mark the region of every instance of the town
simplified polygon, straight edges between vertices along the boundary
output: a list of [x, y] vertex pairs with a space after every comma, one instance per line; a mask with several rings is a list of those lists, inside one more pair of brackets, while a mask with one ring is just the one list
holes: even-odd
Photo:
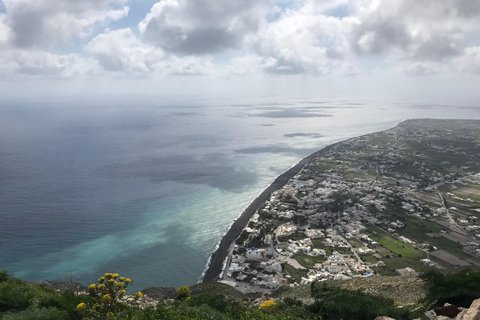
[[253, 292], [268, 293], [283, 286], [295, 286], [328, 279], [339, 280], [363, 277], [389, 275], [417, 275], [433, 268], [445, 272], [466, 269], [480, 269], [480, 122], [471, 120], [408, 120], [389, 130], [355, 138], [329, 146], [321, 151], [281, 188], [273, 192], [270, 197], [251, 218], [241, 234], [231, 246], [218, 280], [246, 293]]

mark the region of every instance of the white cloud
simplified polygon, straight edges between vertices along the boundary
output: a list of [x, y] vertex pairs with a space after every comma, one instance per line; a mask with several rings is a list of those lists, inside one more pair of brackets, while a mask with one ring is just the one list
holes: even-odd
[[130, 29], [121, 29], [112, 31], [96, 36], [87, 46], [88, 50], [92, 53], [99, 63], [105, 70], [115, 72], [122, 72], [128, 74], [146, 75], [151, 74], [157, 74], [192, 75], [207, 74], [213, 72], [213, 66], [207, 57], [189, 57], [179, 58], [149, 44], [142, 43]]
[[326, 15], [325, 11], [331, 10], [333, 4], [337, 6], [338, 2], [324, 3], [320, 6], [314, 1], [306, 1], [303, 7], [297, 10], [288, 9], [275, 21], [267, 25], [259, 34], [254, 46], [255, 50], [260, 56], [269, 57], [275, 60], [275, 64], [265, 69], [268, 73], [287, 74], [327, 74], [342, 68], [344, 59], [350, 56], [346, 35], [351, 24], [351, 18], [339, 18]]
[[265, 19], [266, 14], [273, 8], [268, 0], [233, 0], [225, 1], [203, 0], [192, 1], [186, 0], [162, 0], [154, 5], [144, 20], [140, 22], [139, 27], [144, 38], [162, 49], [176, 53], [191, 55], [209, 54], [231, 49], [241, 49], [248, 37], [255, 34]]
[[10, 29], [7, 23], [7, 18], [6, 14], [0, 14], [0, 49], [2, 49], [2, 47], [6, 46], [10, 36]]
[[458, 58], [455, 62], [455, 64], [459, 71], [476, 74], [480, 75], [480, 46], [476, 46], [465, 48], [463, 55]]
[[81, 77], [95, 74], [98, 70], [94, 61], [82, 59], [77, 54], [57, 55], [42, 51], [17, 49], [13, 50], [0, 52], [0, 57], [1, 73], [4, 75], [15, 75], [48, 76], [66, 78]]
[[64, 43], [73, 37], [83, 38], [92, 34], [94, 28], [107, 22], [117, 20], [127, 16], [129, 9], [127, 6], [122, 6], [123, 0], [4, 0], [7, 16], [7, 22], [11, 30], [11, 39], [14, 45], [19, 48], [51, 48], [57, 45]]

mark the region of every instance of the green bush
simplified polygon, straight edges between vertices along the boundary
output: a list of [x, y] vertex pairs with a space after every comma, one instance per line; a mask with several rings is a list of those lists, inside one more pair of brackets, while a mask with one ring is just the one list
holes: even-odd
[[38, 299], [45, 296], [52, 294], [53, 290], [46, 288], [35, 286], [30, 285], [23, 281], [13, 278], [12, 278], [0, 283], [0, 312], [6, 312], [4, 311], [14, 310], [19, 311], [24, 310], [34, 303]]
[[425, 274], [422, 279], [428, 283], [428, 294], [427, 296], [428, 302], [433, 303], [437, 306], [443, 305], [447, 302], [458, 306], [467, 307], [471, 305], [472, 301], [480, 297], [480, 272], [478, 271], [465, 270], [458, 273], [443, 274], [436, 271], [432, 271]]
[[4, 282], [10, 279], [10, 277], [7, 272], [8, 271], [2, 270], [0, 270], [0, 283]]
[[400, 320], [414, 319], [414, 315], [406, 308], [398, 308], [394, 306], [393, 301], [386, 300], [369, 294], [358, 291], [350, 291], [342, 289], [330, 287], [320, 285], [317, 281], [311, 284], [311, 294], [316, 299], [316, 303], [310, 307], [310, 310], [321, 315], [322, 319], [329, 320], [345, 319], [368, 320], [374, 319], [378, 316], [388, 316]]
[[64, 311], [68, 313], [68, 318], [74, 320], [78, 320], [82, 319], [82, 314], [76, 309], [77, 305], [84, 301], [88, 306], [93, 306], [97, 300], [95, 298], [87, 296], [76, 295], [74, 292], [69, 291], [61, 294], [51, 295], [39, 300], [38, 305], [39, 308], [56, 308]]
[[34, 308], [29, 308], [20, 312], [12, 313], [7, 313], [1, 320], [65, 320], [70, 319], [66, 311], [60, 310], [56, 308], [38, 308], [32, 307]]

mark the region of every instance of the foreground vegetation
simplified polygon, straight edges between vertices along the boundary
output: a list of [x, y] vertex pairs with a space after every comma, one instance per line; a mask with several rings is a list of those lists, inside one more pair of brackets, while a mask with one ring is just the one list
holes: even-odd
[[[72, 291], [59, 292], [48, 288], [32, 285], [22, 280], [16, 279], [1, 270], [0, 275], [0, 320], [43, 320], [58, 319], [62, 320], [99, 319], [221, 319], [320, 319], [325, 320], [348, 319], [371, 320], [380, 315], [389, 316], [396, 319], [423, 319], [424, 315], [411, 311], [420, 305], [430, 308], [448, 302], [461, 306], [468, 307], [473, 300], [480, 297], [480, 272], [465, 271], [455, 274], [428, 273], [423, 277], [428, 289], [427, 298], [410, 305], [400, 306], [399, 302], [389, 298], [379, 298], [382, 294], [381, 290], [374, 294], [349, 290], [327, 283], [315, 282], [310, 286], [309, 295], [313, 299], [308, 305], [293, 295], [283, 295], [282, 299], [275, 302], [266, 298], [253, 306], [252, 300], [236, 292], [231, 292], [230, 287], [217, 283], [207, 283], [196, 285], [191, 288], [183, 286], [179, 288], [177, 298], [167, 302], [160, 302], [154, 307], [143, 307], [137, 298], [134, 304], [129, 304], [115, 299], [115, 307], [112, 307], [113, 293], [105, 290], [100, 293], [98, 287], [93, 291], [93, 284], [85, 294], [77, 294]], [[113, 274], [112, 279], [118, 279], [117, 283], [126, 283], [124, 279]], [[121, 294], [125, 285], [117, 285]], [[111, 300], [104, 298], [109, 293]], [[142, 295], [132, 294], [138, 298]], [[110, 303], [101, 307], [104, 302]]]

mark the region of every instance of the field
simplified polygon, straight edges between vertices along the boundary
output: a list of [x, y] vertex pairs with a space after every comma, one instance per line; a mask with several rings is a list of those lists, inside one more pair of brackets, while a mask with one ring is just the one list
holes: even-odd
[[292, 266], [289, 264], [284, 264], [282, 265], [284, 269], [292, 278], [295, 282], [300, 283], [301, 279], [301, 278], [306, 276], [308, 272], [307, 270], [302, 270], [296, 269]]
[[314, 264], [321, 263], [327, 260], [327, 258], [326, 257], [318, 256], [310, 256], [304, 253], [298, 253], [293, 256], [294, 260], [295, 259], [303, 266], [307, 268], [313, 268]]

